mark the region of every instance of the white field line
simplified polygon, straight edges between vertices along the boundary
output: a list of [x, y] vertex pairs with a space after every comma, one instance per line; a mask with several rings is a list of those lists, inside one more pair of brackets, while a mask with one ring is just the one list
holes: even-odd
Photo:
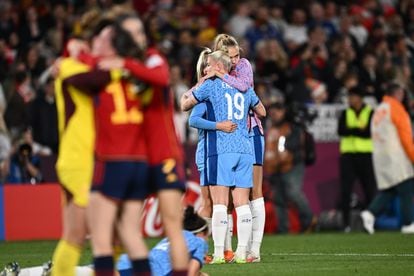
[[352, 256], [359, 257], [414, 257], [414, 253], [326, 253], [310, 252], [308, 253], [271, 253], [268, 255], [275, 256], [329, 256], [340, 257], [349, 256], [354, 257]]

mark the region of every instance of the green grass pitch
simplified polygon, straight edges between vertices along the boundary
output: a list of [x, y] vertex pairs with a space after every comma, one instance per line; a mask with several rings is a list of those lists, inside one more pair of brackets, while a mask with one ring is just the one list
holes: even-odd
[[[263, 240], [262, 251], [262, 262], [253, 264], [237, 264], [207, 265], [203, 267], [203, 271], [211, 275], [253, 275], [257, 276], [266, 275], [371, 275], [414, 275], [414, 235], [404, 235], [398, 232], [380, 232], [373, 235], [362, 233], [321, 233], [298, 235], [266, 235]], [[40, 265], [50, 259], [57, 241], [31, 241], [29, 242], [0, 242], [0, 265], [4, 265], [9, 262], [15, 260], [23, 267], [35, 266]], [[88, 264], [91, 260], [91, 254], [89, 246], [82, 256], [81, 264]], [[148, 239], [148, 245], [153, 246], [159, 239]]]

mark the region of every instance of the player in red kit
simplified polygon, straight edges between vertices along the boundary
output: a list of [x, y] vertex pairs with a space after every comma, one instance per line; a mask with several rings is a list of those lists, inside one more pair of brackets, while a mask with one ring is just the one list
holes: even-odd
[[[96, 134], [95, 147], [95, 164], [90, 205], [88, 211], [88, 221], [90, 228], [94, 261], [95, 275], [100, 276], [113, 275], [114, 271], [113, 248], [113, 240], [115, 229], [131, 261], [134, 275], [151, 275], [148, 260], [148, 251], [140, 232], [140, 219], [143, 202], [150, 192], [147, 178], [148, 172], [146, 143], [143, 128], [144, 117], [141, 102], [135, 91], [135, 86], [121, 78], [122, 74], [118, 70], [108, 71], [94, 70], [89, 72], [75, 75], [66, 79], [66, 83], [94, 95], [94, 109]], [[93, 39], [92, 50], [92, 55], [99, 57], [113, 56], [117, 54], [129, 54], [128, 47], [137, 48], [129, 33], [113, 25], [108, 25]], [[116, 35], [117, 41], [113, 40]]]
[[[183, 161], [183, 151], [175, 131], [173, 120], [173, 96], [169, 86], [169, 67], [164, 57], [154, 48], [146, 50], [145, 64], [132, 59], [109, 58], [100, 62], [99, 67], [106, 69], [117, 67], [125, 69], [138, 80], [149, 86], [142, 94], [142, 99], [144, 106], [144, 132], [148, 151], [149, 177], [150, 184], [159, 197], [161, 216], [165, 232], [171, 243], [171, 254], [173, 269], [173, 275], [186, 275], [189, 261], [187, 254], [181, 254], [187, 251], [185, 242], [182, 232], [182, 196], [185, 189]], [[147, 42], [142, 22], [138, 17], [127, 15], [119, 19], [120, 25], [131, 34], [139, 48], [145, 51]]]

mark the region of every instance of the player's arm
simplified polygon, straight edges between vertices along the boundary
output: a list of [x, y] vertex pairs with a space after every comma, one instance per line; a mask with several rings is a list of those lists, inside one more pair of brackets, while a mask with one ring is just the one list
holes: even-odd
[[115, 69], [124, 69], [128, 71], [131, 75], [139, 80], [151, 85], [164, 87], [169, 85], [169, 70], [166, 62], [160, 55], [154, 54], [148, 58], [145, 64], [135, 59], [129, 58], [115, 57], [105, 58], [100, 60], [98, 66], [102, 69], [106, 70]]
[[263, 104], [259, 99], [255, 106], [254, 104], [253, 110], [258, 116], [262, 118], [266, 117], [266, 110]]
[[188, 268], [188, 275], [191, 276], [195, 276], [204, 275], [200, 273], [201, 266], [199, 261], [195, 259], [191, 259]]
[[189, 110], [198, 103], [199, 103], [209, 98], [209, 97], [212, 93], [212, 92], [216, 87], [215, 83], [214, 83], [210, 80], [206, 80], [190, 94], [186, 93], [183, 94], [180, 100], [180, 104], [182, 112], [183, 111], [187, 111]]
[[180, 100], [180, 104], [182, 112], [183, 111], [188, 111], [198, 103], [198, 101], [195, 97], [194, 94], [186, 95], [184, 93]]
[[254, 103], [250, 107], [255, 113], [258, 117], [263, 118], [266, 116], [266, 110], [263, 104], [253, 89], [248, 89], [250, 90], [246, 93], [251, 93], [251, 103]]
[[96, 94], [100, 92], [104, 87], [112, 81], [118, 80], [122, 78], [122, 72], [118, 70], [107, 71], [101, 70], [94, 70], [91, 71], [74, 75], [63, 80], [63, 85], [70, 85], [86, 93], [91, 94]]
[[169, 79], [170, 79], [168, 66], [167, 66], [165, 61], [160, 55], [154, 55], [148, 58], [147, 65], [146, 65], [134, 59], [129, 58], [125, 59], [124, 69], [128, 70], [133, 76], [144, 82], [148, 83], [152, 85], [165, 87], [169, 85]]
[[208, 120], [203, 118], [204, 114], [206, 113], [206, 109], [205, 104], [197, 104], [199, 105], [195, 105], [191, 112], [188, 123], [189, 123], [189, 126], [195, 128], [199, 129], [212, 130], [218, 130], [229, 133], [234, 131], [237, 127], [237, 124], [236, 124], [231, 121], [225, 121], [217, 122]]
[[246, 92], [251, 86], [253, 82], [253, 73], [251, 65], [248, 60], [243, 58], [243, 60], [242, 58], [237, 66], [237, 74], [236, 76], [232, 76], [228, 74], [229, 73], [224, 74], [220, 72], [216, 72], [216, 76], [220, 77], [226, 83], [242, 92]]

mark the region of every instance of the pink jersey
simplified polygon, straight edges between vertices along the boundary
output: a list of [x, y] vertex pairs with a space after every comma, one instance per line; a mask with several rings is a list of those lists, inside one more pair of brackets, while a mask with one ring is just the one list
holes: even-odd
[[[245, 58], [241, 58], [237, 65], [232, 70], [229, 74], [224, 75], [223, 79], [226, 83], [242, 92], [246, 91], [250, 88], [254, 87], [252, 66], [249, 61]], [[261, 135], [264, 135], [263, 127], [260, 120], [253, 111], [253, 115], [250, 114], [248, 122], [248, 128], [250, 132], [255, 126], [259, 127]]]

